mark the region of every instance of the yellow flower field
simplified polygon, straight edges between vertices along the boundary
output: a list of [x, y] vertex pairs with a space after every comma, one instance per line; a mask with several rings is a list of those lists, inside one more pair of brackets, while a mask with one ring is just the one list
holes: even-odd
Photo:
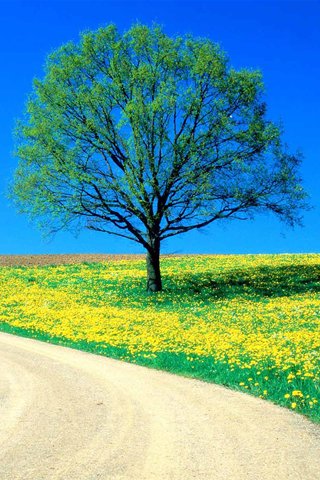
[[315, 419], [319, 419], [320, 287], [320, 255], [304, 255], [188, 256], [166, 258], [161, 262], [165, 291], [151, 296], [144, 291], [145, 265], [143, 260], [129, 260], [91, 264], [27, 267], [0, 267], [1, 296], [0, 305], [0, 329], [63, 343], [136, 362], [199, 377], [234, 387], [271, 400], [306, 414]]

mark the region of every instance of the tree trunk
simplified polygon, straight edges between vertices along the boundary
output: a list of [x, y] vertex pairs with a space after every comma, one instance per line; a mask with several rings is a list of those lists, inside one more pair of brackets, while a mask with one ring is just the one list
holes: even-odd
[[160, 268], [160, 242], [153, 242], [152, 248], [147, 251], [146, 264], [147, 262], [147, 292], [157, 292], [162, 290], [162, 286]]

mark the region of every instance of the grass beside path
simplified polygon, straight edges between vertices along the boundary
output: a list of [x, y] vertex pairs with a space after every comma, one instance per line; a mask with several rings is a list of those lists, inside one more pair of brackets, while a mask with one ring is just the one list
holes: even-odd
[[139, 259], [111, 262], [48, 266], [16, 266], [0, 268], [0, 330], [64, 345], [225, 385], [272, 401], [306, 415], [314, 421], [320, 422], [319, 354], [320, 346], [320, 255], [248, 255], [244, 256], [189, 256], [166, 258], [161, 261], [165, 291], [154, 295], [145, 293], [145, 262]]

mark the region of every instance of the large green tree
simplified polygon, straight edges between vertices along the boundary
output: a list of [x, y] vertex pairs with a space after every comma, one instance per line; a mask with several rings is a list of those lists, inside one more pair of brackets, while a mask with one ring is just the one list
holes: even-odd
[[47, 57], [44, 80], [35, 80], [33, 91], [28, 100], [25, 118], [17, 126], [19, 166], [16, 171], [13, 192], [21, 210], [38, 219], [44, 228], [54, 231], [74, 225], [112, 234], [139, 242], [147, 251], [147, 287], [149, 291], [161, 291], [160, 246], [164, 239], [206, 226], [217, 220], [232, 218], [246, 219], [259, 212], [270, 211], [290, 224], [298, 223], [305, 196], [297, 172], [299, 156], [288, 153], [281, 141], [281, 132], [277, 126], [266, 119], [266, 106], [263, 100], [263, 84], [259, 71], [231, 69], [225, 55], [216, 44], [207, 39], [186, 36], [171, 38], [164, 33], [161, 27], [137, 24], [121, 35], [114, 24], [82, 35], [78, 43], [67, 43]]

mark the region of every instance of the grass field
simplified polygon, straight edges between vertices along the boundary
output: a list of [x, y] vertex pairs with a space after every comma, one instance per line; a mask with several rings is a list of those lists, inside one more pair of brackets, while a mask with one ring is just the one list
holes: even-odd
[[218, 383], [265, 398], [304, 414], [320, 423], [320, 325], [320, 255], [305, 255], [187, 256], [162, 258], [162, 268], [165, 291], [154, 295], [145, 293], [145, 261], [141, 258], [137, 258], [91, 263], [55, 265], [0, 266], [0, 330], [66, 345]]

